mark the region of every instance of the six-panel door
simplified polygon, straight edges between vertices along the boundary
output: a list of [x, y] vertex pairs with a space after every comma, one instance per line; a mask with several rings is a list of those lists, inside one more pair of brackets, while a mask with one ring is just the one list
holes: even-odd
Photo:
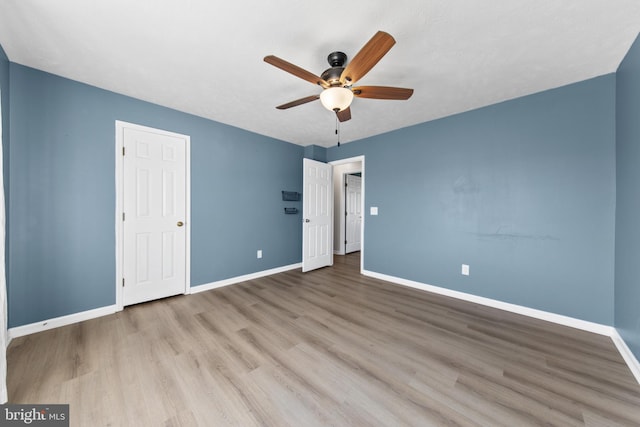
[[124, 283], [123, 306], [179, 294], [185, 292], [186, 234], [184, 225], [186, 209], [185, 197], [186, 189], [186, 141], [178, 137], [124, 128], [124, 184], [123, 261]]

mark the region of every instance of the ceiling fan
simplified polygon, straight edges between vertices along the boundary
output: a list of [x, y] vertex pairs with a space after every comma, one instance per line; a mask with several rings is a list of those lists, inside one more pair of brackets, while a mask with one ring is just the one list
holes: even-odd
[[389, 34], [379, 30], [362, 48], [345, 67], [347, 55], [338, 51], [330, 53], [327, 59], [331, 67], [318, 76], [304, 69], [272, 55], [266, 56], [263, 61], [312, 83], [321, 86], [324, 90], [318, 95], [313, 95], [302, 98], [277, 106], [276, 109], [287, 109], [320, 99], [324, 107], [335, 112], [339, 121], [343, 122], [351, 119], [350, 105], [354, 97], [390, 100], [405, 100], [411, 97], [414, 89], [382, 86], [363, 86], [353, 87], [352, 85], [370, 71], [395, 43], [395, 39]]

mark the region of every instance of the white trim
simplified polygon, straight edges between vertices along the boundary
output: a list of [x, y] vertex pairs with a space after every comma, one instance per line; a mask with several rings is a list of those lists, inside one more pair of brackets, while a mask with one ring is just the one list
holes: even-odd
[[539, 319], [607, 336], [612, 336], [613, 327], [540, 310], [479, 296], [413, 281], [370, 271], [366, 270], [361, 274], [371, 277], [401, 285], [455, 298], [503, 310]]
[[[23, 336], [43, 331], [105, 316], [110, 315], [122, 310], [117, 304], [107, 306], [37, 322], [30, 324], [16, 327], [8, 329], [8, 345], [12, 339]], [[300, 263], [290, 265], [223, 280], [216, 282], [189, 288], [189, 293], [196, 293], [262, 277], [287, 271], [302, 267]]]
[[19, 337], [47, 330], [72, 324], [112, 314], [118, 311], [116, 304], [107, 306], [81, 312], [63, 316], [38, 322], [8, 329], [9, 340]]
[[193, 294], [219, 288], [246, 281], [257, 279], [263, 277], [288, 271], [300, 268], [302, 267], [302, 262], [290, 265], [248, 274], [246, 275], [225, 279], [218, 281], [191, 287], [189, 293]]
[[400, 285], [438, 294], [507, 311], [590, 332], [610, 337], [636, 379], [640, 385], [640, 364], [636, 358], [617, 331], [615, 327], [600, 324], [540, 310], [465, 293], [388, 275], [366, 270], [362, 270], [363, 275]]
[[361, 274], [364, 274], [365, 240], [365, 232], [366, 212], [365, 208], [366, 204], [365, 202], [366, 196], [365, 185], [366, 181], [365, 164], [365, 155], [361, 155], [359, 156], [337, 160], [328, 163], [334, 166], [343, 164], [361, 162], [362, 184], [361, 190], [362, 194], [361, 202], [363, 215], [361, 225], [361, 239], [360, 262], [360, 270]]
[[631, 351], [624, 340], [620, 335], [618, 331], [614, 327], [611, 337], [618, 350], [625, 361], [638, 382], [640, 385], [640, 363], [633, 353]]
[[190, 202], [191, 190], [191, 183], [190, 178], [191, 174], [190, 153], [190, 136], [163, 130], [116, 120], [115, 123], [115, 133], [116, 138], [115, 143], [115, 178], [116, 200], [115, 220], [116, 246], [116, 302], [117, 312], [124, 309], [123, 300], [122, 283], [123, 271], [122, 273], [123, 263], [122, 214], [124, 203], [123, 199], [124, 195], [122, 177], [124, 169], [124, 161], [122, 153], [124, 141], [124, 129], [127, 128], [140, 131], [154, 133], [166, 136], [181, 138], [185, 140], [185, 203], [186, 207], [185, 222], [186, 247], [185, 274], [185, 287], [184, 294], [190, 294], [190, 263], [191, 208]]
[[[370, 271], [364, 269], [361, 274], [374, 278], [392, 283], [488, 306], [523, 315], [567, 326], [610, 337], [634, 376], [640, 385], [640, 363], [614, 327], [599, 324], [500, 301], [464, 293]], [[121, 310], [116, 304], [112, 305], [38, 322], [8, 329], [7, 347], [12, 339], [23, 336], [96, 318], [113, 314]], [[301, 263], [271, 269], [188, 288], [189, 294], [193, 294], [292, 270], [301, 268]]]

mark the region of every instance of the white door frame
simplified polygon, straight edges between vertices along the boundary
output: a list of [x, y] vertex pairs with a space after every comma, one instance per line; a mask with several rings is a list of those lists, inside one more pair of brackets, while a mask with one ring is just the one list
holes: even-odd
[[[334, 166], [350, 163], [361, 162], [362, 183], [361, 192], [362, 190], [361, 205], [362, 216], [361, 229], [361, 240], [360, 263], [360, 272], [361, 274], [364, 270], [365, 242], [365, 232], [364, 234], [366, 217], [365, 204], [365, 183], [366, 179], [365, 168], [365, 155], [355, 157], [333, 161], [328, 163]], [[344, 197], [344, 188], [341, 188], [341, 197]]]
[[122, 218], [124, 203], [124, 191], [123, 187], [124, 183], [123, 175], [124, 171], [124, 158], [123, 154], [124, 140], [124, 129], [126, 128], [145, 132], [149, 132], [172, 137], [177, 137], [185, 140], [185, 202], [186, 206], [185, 223], [185, 236], [186, 242], [185, 253], [185, 294], [190, 293], [190, 178], [190, 136], [153, 128], [117, 120], [116, 119], [115, 124], [116, 135], [115, 142], [115, 170], [116, 202], [115, 219], [116, 245], [116, 311], [120, 311], [124, 309], [122, 284], [123, 278], [123, 241], [124, 243], [123, 234], [124, 230]]

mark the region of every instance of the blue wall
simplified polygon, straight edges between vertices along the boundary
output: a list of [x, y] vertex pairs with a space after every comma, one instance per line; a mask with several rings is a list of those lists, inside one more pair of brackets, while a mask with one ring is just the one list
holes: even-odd
[[10, 125], [9, 115], [10, 107], [10, 63], [1, 45], [0, 46], [0, 92], [2, 97], [1, 102], [2, 118], [1, 116], [2, 123], [3, 159], [3, 169], [5, 173], [4, 177], [5, 181], [5, 196], [8, 189], [8, 161]]
[[[10, 215], [12, 220], [9, 245], [11, 278], [8, 286], [9, 326], [13, 327], [108, 305], [115, 304], [115, 121], [120, 120], [191, 135], [191, 286], [301, 262], [301, 229], [298, 215], [284, 215], [281, 190], [302, 191], [302, 147], [127, 97], [11, 63]], [[263, 249], [263, 259], [256, 259], [256, 249]]]
[[9, 277], [9, 253], [6, 249], [8, 246], [10, 230], [9, 223], [9, 210], [7, 206], [9, 198], [9, 161], [10, 145], [9, 141], [10, 135], [10, 63], [6, 54], [0, 45], [0, 84], [2, 123], [2, 146], [3, 162], [2, 167], [5, 203], [5, 263], [5, 276], [8, 283]]
[[[192, 135], [192, 286], [301, 261], [301, 230], [298, 216], [282, 214], [281, 190], [302, 191], [302, 156], [331, 160], [366, 155], [367, 206], [379, 206], [380, 216], [366, 218], [365, 269], [609, 325], [615, 324], [637, 357], [640, 353], [640, 287], [634, 280], [634, 262], [640, 255], [638, 168], [640, 157], [638, 115], [640, 111], [640, 48], [636, 42], [617, 73], [401, 130], [328, 149], [297, 146], [9, 63], [0, 46], [0, 88], [3, 94], [4, 172], [10, 226], [8, 230], [9, 327], [114, 304], [115, 260], [114, 121], [121, 120]], [[472, 265], [469, 278], [459, 275], [462, 262]], [[264, 259], [256, 260], [255, 249], [264, 249]]]
[[615, 267], [615, 325], [629, 347], [640, 360], [640, 280], [638, 276], [638, 267], [640, 259], [640, 39], [637, 39], [619, 68], [617, 74], [617, 170], [617, 193]]
[[304, 148], [304, 156], [305, 158], [322, 162], [326, 162], [326, 148], [321, 146], [313, 145], [309, 145]]
[[[615, 74], [605, 76], [335, 147], [328, 149], [328, 161], [360, 155], [366, 155], [366, 182], [365, 269], [372, 271], [608, 325], [614, 325], [615, 137]], [[460, 270], [463, 263], [470, 265], [470, 277], [461, 276]], [[370, 205], [379, 207], [379, 216], [368, 215]]]

